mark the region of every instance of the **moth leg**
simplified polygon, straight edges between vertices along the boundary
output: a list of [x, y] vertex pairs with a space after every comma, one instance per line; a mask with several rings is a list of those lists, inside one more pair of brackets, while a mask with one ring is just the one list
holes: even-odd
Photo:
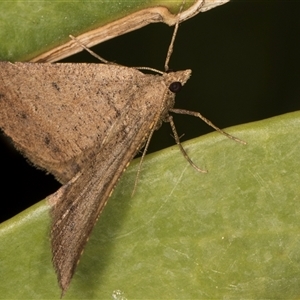
[[176, 143], [179, 147], [180, 150], [185, 158], [190, 164], [193, 168], [194, 168], [199, 172], [203, 173], [207, 173], [207, 171], [205, 170], [200, 169], [190, 158], [184, 149], [180, 141], [175, 125], [173, 119], [173, 117], [169, 115], [166, 121], [169, 122], [172, 129], [173, 133]]
[[150, 133], [148, 137], [147, 138], [146, 144], [145, 144], [143, 152], [139, 163], [137, 172], [136, 176], [133, 190], [131, 195], [132, 197], [135, 193], [139, 179], [140, 174], [143, 161], [148, 149], [152, 136], [155, 130], [155, 126], [154, 128], [152, 128]]
[[182, 109], [175, 109], [173, 108], [168, 111], [170, 111], [179, 114], [184, 114], [189, 115], [200, 118], [202, 120], [207, 124], [213, 128], [220, 133], [233, 140], [244, 145], [247, 144], [246, 142], [227, 133], [221, 129], [216, 126], [210, 121], [198, 112], [191, 111]]

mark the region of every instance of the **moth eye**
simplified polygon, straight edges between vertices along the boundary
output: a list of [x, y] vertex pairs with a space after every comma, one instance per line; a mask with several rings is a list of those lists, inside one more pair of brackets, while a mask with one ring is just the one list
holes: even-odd
[[169, 89], [171, 92], [176, 93], [180, 91], [182, 87], [182, 86], [181, 82], [172, 82], [169, 87]]

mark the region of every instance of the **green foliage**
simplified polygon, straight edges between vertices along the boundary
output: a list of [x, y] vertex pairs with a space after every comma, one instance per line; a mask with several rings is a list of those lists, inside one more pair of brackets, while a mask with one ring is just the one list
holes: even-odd
[[[66, 42], [70, 40], [69, 35], [71, 34], [75, 36], [98, 27], [142, 9], [157, 5], [165, 5], [171, 10], [178, 11], [182, 1], [133, 0], [127, 1], [107, 1], [103, 0], [95, 1], [63, 1], [59, 0], [51, 1], [44, 0], [36, 1], [27, 1], [16, 0], [12, 1], [0, 1], [0, 60], [19, 61], [25, 61]], [[189, 3], [192, 1], [184, 1]]]
[[[300, 162], [299, 139], [300, 113], [296, 112], [257, 122], [231, 128], [228, 132], [246, 141], [247, 145], [238, 144], [216, 133], [209, 134], [187, 142], [184, 146], [190, 156], [197, 165], [208, 170], [207, 174], [199, 174], [188, 164], [176, 146], [148, 155], [143, 164], [140, 181], [135, 195], [131, 197], [138, 161], [134, 161], [123, 175], [93, 232], [65, 298], [70, 299], [148, 299], [207, 299], [226, 298], [271, 299], [278, 298], [289, 299], [296, 298], [300, 295], [299, 255], [300, 195]], [[23, 212], [0, 226], [0, 254], [1, 262], [0, 299], [58, 299], [60, 294], [51, 262], [49, 235], [50, 218], [48, 214], [49, 208], [45, 200]]]

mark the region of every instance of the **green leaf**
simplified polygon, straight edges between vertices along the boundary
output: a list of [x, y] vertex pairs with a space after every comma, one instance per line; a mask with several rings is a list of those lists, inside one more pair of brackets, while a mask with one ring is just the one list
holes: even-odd
[[[87, 35], [83, 42], [87, 46], [91, 46], [114, 37], [141, 27], [154, 22], [164, 22], [172, 26], [176, 21], [175, 15], [179, 12], [182, 5], [182, 0], [170, 1], [145, 0], [115, 1], [100, 0], [96, 1], [63, 1], [59, 0], [51, 1], [27, 1], [16, 0], [12, 1], [0, 1], [0, 60], [22, 61], [31, 59], [58, 46], [70, 42], [70, 34], [75, 36], [85, 33]], [[188, 8], [187, 13], [183, 12], [183, 20], [187, 19], [200, 11], [198, 8], [189, 12], [191, 7], [200, 7], [204, 11], [229, 1], [230, 0], [213, 1], [211, 0], [202, 7], [202, 0], [194, 1], [185, 1], [184, 9]], [[54, 59], [55, 60], [71, 55], [72, 49], [67, 49], [68, 54]], [[113, 22], [114, 26], [101, 30], [102, 27]], [[66, 49], [55, 50], [55, 55]], [[100, 38], [95, 37], [100, 29], [101, 34]], [[138, 19], [136, 15], [137, 12], [141, 12]], [[120, 21], [127, 16], [126, 22]], [[76, 44], [79, 49], [77, 52], [83, 50]], [[46, 61], [53, 61], [52, 58]], [[69, 46], [64, 46], [64, 48], [69, 48]], [[94, 41], [89, 43], [90, 39]], [[73, 44], [70, 48], [74, 48]]]
[[[270, 299], [278, 298], [287, 299], [298, 298], [300, 291], [300, 242], [299, 238], [300, 212], [300, 154], [299, 143], [300, 111], [228, 129], [230, 133], [246, 141], [247, 145], [238, 144], [217, 133], [211, 133], [183, 144], [192, 159], [197, 165], [208, 170], [207, 174], [197, 173], [186, 161], [176, 146], [148, 155], [144, 162], [136, 194], [131, 197], [138, 161], [134, 161], [124, 174], [96, 225], [65, 298], [72, 299], [205, 299], [227, 298]], [[1, 263], [0, 299], [58, 299], [60, 293], [51, 261], [49, 234], [50, 219], [48, 214], [49, 208], [45, 200], [0, 225], [0, 253]]]

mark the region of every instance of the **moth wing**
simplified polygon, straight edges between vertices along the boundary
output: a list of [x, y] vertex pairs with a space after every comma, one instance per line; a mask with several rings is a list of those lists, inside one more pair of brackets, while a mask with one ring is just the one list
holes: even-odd
[[[123, 171], [135, 155], [160, 116], [160, 111], [166, 87], [160, 87], [160, 83], [153, 86], [156, 91], [151, 91], [152, 87], [148, 85], [144, 87], [144, 97], [141, 98], [137, 95], [131, 98], [130, 107], [126, 114], [125, 111], [114, 125], [114, 138], [109, 139], [102, 145], [99, 144], [94, 154], [74, 179], [60, 189], [57, 193], [49, 197], [52, 204], [52, 208], [51, 212], [53, 221], [51, 235], [53, 258], [53, 263], [58, 275], [59, 283], [64, 294], [69, 285], [79, 259], [92, 229], [96, 221], [104, 207], [112, 191]], [[154, 102], [148, 101], [153, 97], [153, 93], [159, 93], [155, 96], [161, 100]]]
[[[0, 125], [6, 134], [11, 137], [17, 148], [35, 164], [54, 174], [60, 182], [64, 183], [70, 180], [82, 167], [86, 162], [86, 153], [93, 150], [97, 145], [105, 144], [107, 139], [114, 139], [115, 123], [126, 113], [132, 99], [141, 92], [141, 86], [148, 84], [148, 76], [134, 69], [120, 66], [99, 64], [50, 64], [18, 63], [0, 62]], [[154, 91], [154, 97], [160, 92]]]

